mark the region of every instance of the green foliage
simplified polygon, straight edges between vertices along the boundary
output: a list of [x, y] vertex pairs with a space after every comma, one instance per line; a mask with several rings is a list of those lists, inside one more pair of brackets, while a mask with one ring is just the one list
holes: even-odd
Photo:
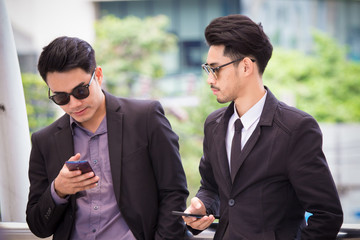
[[52, 106], [52, 104], [47, 97], [47, 87], [44, 81], [40, 77], [39, 75], [31, 74], [22, 74], [22, 81], [24, 90], [26, 105], [28, 119], [30, 131], [32, 133], [37, 130], [52, 123], [55, 119], [55, 110]]
[[314, 49], [311, 54], [307, 54], [293, 50], [275, 49], [264, 76], [264, 84], [270, 87], [271, 91], [275, 93], [278, 97], [287, 96], [293, 96], [296, 107], [309, 113], [315, 117], [319, 122], [359, 122], [360, 118], [360, 88], [359, 83], [360, 67], [360, 63], [351, 61], [346, 59], [346, 48], [340, 45], [334, 40], [319, 32], [314, 32]]
[[133, 96], [132, 90], [135, 83], [138, 78], [144, 76], [152, 80], [152, 86], [155, 91], [156, 80], [164, 75], [163, 64], [160, 55], [175, 48], [177, 39], [174, 35], [167, 32], [166, 29], [169, 23], [169, 19], [165, 16], [150, 17], [142, 19], [132, 16], [121, 19], [111, 15], [107, 15], [95, 23], [96, 39], [94, 46], [97, 56], [96, 56], [98, 63], [103, 67], [106, 85], [109, 91], [116, 95], [129, 96]]

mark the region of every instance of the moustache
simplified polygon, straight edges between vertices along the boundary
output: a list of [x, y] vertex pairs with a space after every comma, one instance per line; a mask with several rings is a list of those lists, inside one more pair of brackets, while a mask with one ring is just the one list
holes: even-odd
[[217, 91], [221, 90], [219, 88], [214, 86], [215, 85], [211, 85], [210, 88], [212, 89], [219, 90]]

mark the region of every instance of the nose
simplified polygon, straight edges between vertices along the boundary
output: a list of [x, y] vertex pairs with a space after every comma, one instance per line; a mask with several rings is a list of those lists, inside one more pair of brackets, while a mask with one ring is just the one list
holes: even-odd
[[211, 85], [215, 83], [215, 79], [216, 80], [214, 75], [210, 73], [209, 75], [208, 73], [207, 82], [210, 86]]
[[70, 95], [70, 100], [68, 104], [70, 107], [76, 107], [82, 104], [81, 100], [74, 97], [75, 96]]

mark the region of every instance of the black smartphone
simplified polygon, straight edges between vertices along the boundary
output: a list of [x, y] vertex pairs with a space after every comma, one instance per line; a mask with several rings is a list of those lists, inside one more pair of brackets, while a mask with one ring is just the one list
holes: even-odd
[[[179, 211], [172, 211], [172, 214], [175, 215], [187, 217], [192, 217], [199, 218], [199, 219], [205, 216], [206, 216], [208, 215], [192, 214]], [[215, 219], [219, 219], [219, 216], [215, 216], [214, 215]]]
[[87, 160], [81, 160], [77, 161], [66, 161], [66, 165], [70, 171], [77, 170], [81, 170], [82, 174], [87, 173], [92, 171], [95, 175], [95, 173]]

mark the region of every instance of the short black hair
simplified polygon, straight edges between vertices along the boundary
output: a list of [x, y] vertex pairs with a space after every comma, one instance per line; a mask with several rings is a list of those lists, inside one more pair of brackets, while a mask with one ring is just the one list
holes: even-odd
[[38, 65], [38, 70], [41, 76], [45, 82], [47, 82], [46, 75], [50, 72], [64, 72], [69, 71], [76, 68], [82, 68], [85, 72], [90, 73], [96, 68], [95, 52], [89, 43], [81, 39], [72, 37], [63, 36], [55, 39], [48, 45], [44, 47], [42, 52], [39, 58]]
[[225, 45], [224, 56], [228, 56], [233, 60], [245, 56], [254, 57], [259, 68], [259, 73], [262, 75], [272, 55], [273, 48], [268, 37], [264, 32], [261, 23], [257, 24], [246, 16], [237, 14], [220, 17], [213, 19], [205, 30], [205, 35], [206, 41], [209, 46], [216, 45]]

